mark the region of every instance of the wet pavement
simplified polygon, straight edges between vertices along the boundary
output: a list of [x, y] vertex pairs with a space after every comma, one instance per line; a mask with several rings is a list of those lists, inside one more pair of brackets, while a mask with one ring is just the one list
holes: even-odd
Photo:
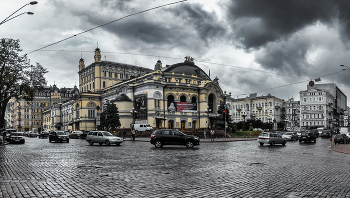
[[71, 139], [69, 143], [49, 143], [48, 139], [26, 138], [26, 144], [0, 146], [0, 197], [291, 197], [350, 197], [349, 155], [329, 150], [330, 140], [318, 138], [316, 143], [287, 142], [287, 146], [258, 146], [257, 140], [225, 142], [219, 139], [215, 142], [201, 140], [201, 145], [188, 149], [184, 146], [165, 146], [159, 149], [150, 144], [146, 138], [135, 141], [124, 141], [121, 146], [101, 146], [97, 144], [89, 147], [85, 140], [77, 139]]

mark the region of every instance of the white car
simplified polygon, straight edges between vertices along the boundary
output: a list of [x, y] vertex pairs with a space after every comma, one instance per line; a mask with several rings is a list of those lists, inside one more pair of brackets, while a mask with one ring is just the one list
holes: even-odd
[[113, 144], [120, 145], [123, 141], [123, 139], [119, 137], [113, 136], [110, 132], [104, 131], [91, 131], [86, 137], [86, 141], [91, 145], [93, 145], [95, 143], [99, 143], [100, 145], [104, 144], [109, 146], [109, 145]]
[[270, 144], [272, 146], [276, 144], [282, 144], [284, 146], [286, 144], [286, 140], [276, 133], [264, 132], [260, 134], [258, 138], [258, 141], [261, 147], [262, 146], [265, 144]]
[[350, 139], [350, 132], [346, 133], [346, 137], [347, 135]]
[[284, 133], [282, 136], [282, 138], [284, 138], [286, 140], [298, 140], [298, 135], [295, 133], [294, 135], [293, 132], [286, 132], [288, 133]]

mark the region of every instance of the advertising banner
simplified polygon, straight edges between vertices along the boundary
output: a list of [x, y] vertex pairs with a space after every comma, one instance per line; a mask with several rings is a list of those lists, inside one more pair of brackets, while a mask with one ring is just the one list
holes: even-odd
[[135, 96], [135, 105], [136, 109], [134, 110], [138, 111], [135, 113], [135, 119], [138, 120], [147, 120], [147, 94], [140, 94]]
[[179, 102], [176, 103], [177, 111], [180, 112], [197, 112], [197, 104], [195, 103]]

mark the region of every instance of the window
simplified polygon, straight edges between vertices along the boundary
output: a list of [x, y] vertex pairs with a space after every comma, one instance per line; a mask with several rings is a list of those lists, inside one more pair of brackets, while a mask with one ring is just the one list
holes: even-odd
[[103, 77], [106, 77], [106, 71], [103, 71]]
[[121, 72], [120, 77], [120, 79], [123, 79], [123, 74]]
[[88, 109], [88, 118], [95, 118], [95, 110], [94, 109], [90, 109], [89, 111]]
[[306, 102], [306, 98], [304, 98], [304, 102]]
[[112, 72], [109, 72], [109, 77], [113, 78], [112, 77]]
[[104, 80], [103, 82], [103, 88], [107, 87], [106, 86], [106, 82]]

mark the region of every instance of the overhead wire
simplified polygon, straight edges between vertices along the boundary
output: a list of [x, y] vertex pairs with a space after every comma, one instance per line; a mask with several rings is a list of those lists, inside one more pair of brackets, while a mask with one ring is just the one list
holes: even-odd
[[40, 48], [32, 51], [26, 54], [30, 54], [41, 50], [59, 43], [72, 38], [76, 36], [80, 35], [93, 30], [109, 24], [114, 23], [114, 22], [119, 21], [126, 18], [136, 15], [153, 10], [157, 9], [171, 5], [172, 5], [185, 2], [185, 1], [189, 1], [187, 0], [183, 0], [175, 2], [174, 2], [158, 6], [148, 9], [142, 11], [127, 15], [118, 19], [114, 20], [104, 24], [94, 27], [74, 35], [58, 41]]
[[[279, 73], [266, 71], [267, 70], [263, 70], [248, 68], [232, 65], [224, 64], [220, 63], [216, 63], [204, 61], [197, 61], [195, 62], [208, 64], [219, 65], [229, 67], [237, 68], [247, 70], [259, 72], [262, 72], [282, 76], [299, 79], [305, 79], [303, 78], [297, 77]], [[183, 58], [164, 56], [155, 55], [145, 54], [136, 53], [118, 52], [102, 52], [106, 54], [111, 53], [113, 53], [123, 55], [134, 55], [150, 57], [158, 57], [173, 59], [181, 59]], [[55, 51], [74, 52], [94, 52], [92, 51], [88, 51], [70, 50], [40, 50], [43, 51]]]

